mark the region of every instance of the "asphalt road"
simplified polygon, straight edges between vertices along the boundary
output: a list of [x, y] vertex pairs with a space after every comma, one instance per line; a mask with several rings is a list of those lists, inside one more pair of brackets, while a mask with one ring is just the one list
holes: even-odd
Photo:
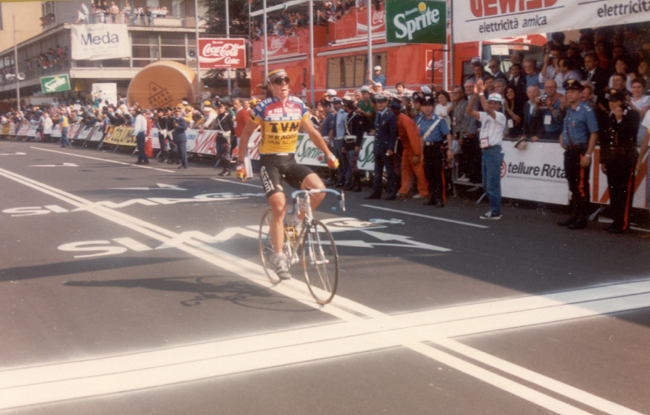
[[421, 205], [420, 201], [366, 201], [364, 193], [347, 193], [347, 211], [333, 212], [333, 197], [316, 214], [333, 229], [341, 258], [340, 285], [335, 301], [323, 307], [315, 303], [299, 278], [273, 285], [261, 271], [255, 232], [267, 205], [258, 178], [242, 183], [231, 178], [221, 179], [208, 163], [192, 163], [187, 171], [165, 164], [135, 165], [131, 155], [42, 144], [1, 141], [0, 152], [0, 413], [31, 414], [472, 414], [650, 414], [650, 277], [648, 232], [640, 229], [626, 235], [609, 235], [598, 222], [585, 231], [571, 231], [554, 225], [562, 211], [506, 204], [501, 222], [478, 220], [489, 206], [470, 197], [451, 198], [444, 210]]

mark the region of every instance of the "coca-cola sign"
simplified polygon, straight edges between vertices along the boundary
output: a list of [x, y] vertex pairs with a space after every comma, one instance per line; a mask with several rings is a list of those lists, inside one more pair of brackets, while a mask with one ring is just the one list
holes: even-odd
[[208, 69], [221, 68], [246, 68], [246, 58], [245, 39], [217, 39], [199, 38], [199, 57], [200, 67]]

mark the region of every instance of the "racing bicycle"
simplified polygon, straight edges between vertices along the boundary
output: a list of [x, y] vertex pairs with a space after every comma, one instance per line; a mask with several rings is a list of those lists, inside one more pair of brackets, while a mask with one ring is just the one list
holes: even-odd
[[[332, 300], [336, 292], [338, 282], [339, 264], [338, 255], [334, 240], [326, 225], [322, 222], [314, 219], [309, 196], [313, 194], [324, 193], [332, 193], [338, 197], [339, 205], [331, 209], [345, 211], [345, 201], [344, 194], [332, 189], [309, 189], [295, 191], [291, 195], [293, 206], [291, 212], [287, 212], [284, 219], [284, 239], [282, 253], [286, 259], [290, 272], [292, 266], [302, 261], [303, 276], [310, 292], [314, 299], [320, 304], [327, 304]], [[263, 214], [259, 231], [259, 240], [260, 254], [265, 272], [270, 281], [276, 284], [281, 281], [268, 259], [275, 252], [270, 235], [270, 224], [273, 212], [269, 209]], [[287, 217], [291, 216], [296, 217], [301, 211], [306, 214], [300, 225], [295, 227], [290, 225]]]

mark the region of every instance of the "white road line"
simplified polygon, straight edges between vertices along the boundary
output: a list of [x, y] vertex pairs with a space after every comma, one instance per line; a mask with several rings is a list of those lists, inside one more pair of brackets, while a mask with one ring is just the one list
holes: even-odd
[[[524, 297], [503, 301], [511, 304], [502, 307], [490, 301], [469, 307], [480, 309], [486, 307], [501, 311], [495, 315], [477, 315], [476, 310], [463, 312], [457, 306], [452, 314], [447, 310], [432, 310], [408, 315], [390, 316], [339, 296], [328, 307], [320, 307], [309, 297], [303, 284], [293, 280], [272, 287], [263, 275], [261, 267], [197, 241], [187, 239], [178, 249], [300, 302], [321, 310], [346, 322], [303, 329], [273, 333], [162, 350], [137, 352], [133, 354], [26, 368], [16, 368], [0, 372], [0, 408], [9, 408], [134, 390], [289, 364], [345, 355], [389, 347], [404, 346], [445, 363], [465, 373], [483, 380], [487, 374], [476, 370], [468, 363], [456, 358], [451, 359], [412, 343], [582, 318], [617, 312], [650, 307], [650, 282], [644, 281], [552, 294], [553, 298], [539, 301], [536, 308], [530, 308], [537, 297]], [[179, 234], [102, 206], [94, 206], [90, 201], [0, 168], [0, 175], [79, 207], [88, 206], [88, 212], [163, 242], [179, 238]], [[543, 399], [511, 381], [505, 383], [488, 372], [491, 383], [521, 398], [562, 414], [570, 407], [576, 415], [578, 410], [551, 397]], [[203, 348], [202, 356], [195, 348]]]
[[439, 339], [434, 342], [448, 349], [495, 368], [535, 384], [579, 402], [589, 402], [589, 406], [609, 414], [626, 415], [638, 415], [639, 413], [622, 406], [606, 400], [599, 397], [524, 368], [462, 344], [450, 339]]
[[76, 154], [37, 147], [32, 146], [31, 148], [33, 149], [60, 154], [76, 157], [83, 158], [111, 163], [130, 166], [139, 168], [148, 169], [170, 173], [175, 173], [175, 170], [162, 169], [148, 166], [144, 165], [140, 165], [112, 160]]
[[262, 187], [264, 186], [251, 184], [239, 181], [222, 179], [215, 178], [211, 178], [211, 180], [222, 182], [247, 186], [258, 188], [264, 188]]
[[488, 229], [490, 227], [483, 225], [479, 225], [471, 223], [459, 221], [443, 218], [427, 215], [420, 214], [412, 212], [386, 208], [372, 205], [362, 204], [361, 206], [369, 208], [397, 213], [430, 219], [445, 222], [457, 224], [484, 229]]

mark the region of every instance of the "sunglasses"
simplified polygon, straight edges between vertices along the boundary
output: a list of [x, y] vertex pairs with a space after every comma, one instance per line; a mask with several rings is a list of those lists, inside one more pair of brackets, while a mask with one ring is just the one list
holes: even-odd
[[285, 83], [289, 85], [290, 81], [289, 77], [285, 77], [287, 76], [283, 77], [280, 77], [273, 80], [272, 83], [276, 85], [282, 85], [283, 82], [287, 82]]

